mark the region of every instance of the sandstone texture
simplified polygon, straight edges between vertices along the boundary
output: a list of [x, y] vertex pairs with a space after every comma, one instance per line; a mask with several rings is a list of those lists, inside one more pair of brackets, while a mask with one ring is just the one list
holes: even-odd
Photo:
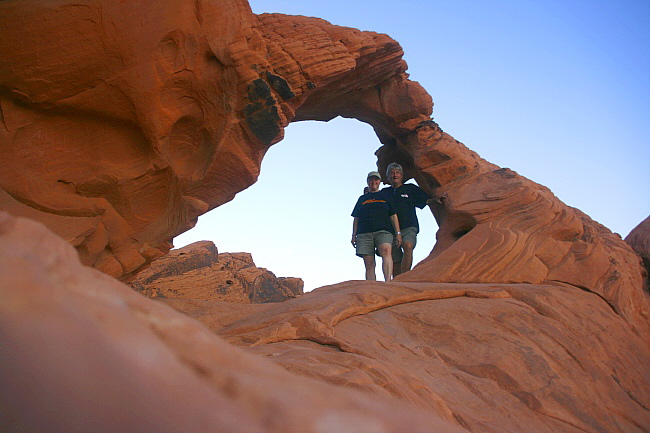
[[252, 347], [251, 352], [266, 355], [290, 371], [337, 385], [378, 395], [395, 397], [437, 414], [473, 432], [641, 432], [650, 424], [650, 413], [647, 409], [650, 395], [647, 342], [637, 334], [597, 295], [563, 283], [533, 284], [382, 283], [348, 282], [316, 291], [272, 309], [250, 315], [215, 331], [234, 344]]
[[304, 282], [298, 278], [278, 278], [271, 272], [263, 268], [257, 268], [250, 253], [218, 253], [217, 247], [211, 241], [201, 241], [173, 251], [165, 256], [153, 261], [150, 267], [138, 274], [128, 285], [148, 297], [169, 299], [173, 298], [207, 300], [241, 303], [255, 303], [278, 302], [293, 298], [303, 293]]
[[[581, 212], [561, 202], [546, 187], [486, 161], [441, 129], [431, 118], [433, 100], [419, 84], [408, 79], [400, 45], [387, 35], [336, 26], [320, 19], [272, 14], [254, 15], [244, 0], [123, 3], [100, 0], [79, 3], [0, 1], [0, 211], [0, 297], [0, 423], [10, 432], [26, 431], [413, 432], [650, 432], [650, 303], [643, 261], [647, 235], [630, 235], [627, 242]], [[338, 115], [370, 123], [382, 145], [377, 152], [379, 172], [394, 160], [433, 197], [428, 204], [440, 227], [435, 248], [425, 260], [390, 283], [352, 281], [324, 287], [286, 301], [260, 304], [225, 302], [213, 297], [217, 286], [186, 287], [174, 294], [169, 275], [150, 264], [171, 249], [173, 237], [191, 228], [198, 216], [228, 201], [256, 180], [265, 151], [283, 138], [283, 129], [294, 120], [331, 120]], [[259, 270], [238, 267], [242, 257], [220, 258], [210, 245], [199, 245], [186, 257], [174, 252], [167, 269], [208, 262], [187, 272], [198, 278], [203, 271], [258, 274]], [[129, 282], [162, 300], [149, 299], [114, 278]], [[228, 298], [251, 301], [251, 291]]]

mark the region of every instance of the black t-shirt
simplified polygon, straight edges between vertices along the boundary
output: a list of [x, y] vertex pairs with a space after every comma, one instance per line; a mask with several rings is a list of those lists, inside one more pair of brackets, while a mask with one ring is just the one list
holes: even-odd
[[370, 233], [381, 230], [385, 230], [393, 233], [394, 229], [390, 220], [390, 216], [396, 213], [393, 201], [391, 196], [381, 191], [376, 192], [370, 192], [363, 195], [359, 198], [352, 212], [352, 216], [359, 218], [357, 230], [357, 234]]
[[419, 225], [415, 209], [416, 207], [423, 209], [426, 205], [430, 197], [419, 187], [413, 184], [402, 184], [399, 188], [387, 187], [380, 191], [392, 196], [395, 206], [401, 230], [410, 227], [415, 227], [419, 232]]

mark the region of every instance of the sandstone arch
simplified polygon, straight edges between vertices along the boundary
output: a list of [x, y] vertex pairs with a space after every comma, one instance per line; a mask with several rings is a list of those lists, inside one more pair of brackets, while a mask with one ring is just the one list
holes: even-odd
[[[431, 207], [440, 226], [437, 244], [429, 258], [407, 275], [399, 277], [398, 281], [429, 281], [533, 283], [552, 281], [589, 289], [603, 297], [620, 314], [632, 323], [649, 316], [635, 307], [644, 303], [642, 272], [638, 259], [621, 239], [576, 209], [566, 206], [547, 189], [506, 168], [500, 168], [484, 160], [447, 134], [431, 119], [432, 103], [430, 96], [417, 83], [409, 81], [399, 45], [386, 36], [333, 26], [319, 19], [277, 15], [260, 15], [260, 31], [269, 44], [269, 57], [276, 73], [285, 79], [296, 95], [281, 106], [290, 105], [281, 112], [295, 113], [291, 120], [327, 120], [339, 115], [358, 119], [371, 124], [384, 146], [377, 152], [380, 170], [393, 160], [401, 162], [424, 189], [440, 200]], [[302, 47], [313, 47], [328, 46], [323, 58], [305, 66], [290, 59], [299, 59]], [[309, 68], [314, 64], [321, 66], [317, 71]], [[626, 287], [636, 287], [632, 294]], [[358, 53], [351, 48], [362, 46]], [[344, 44], [350, 54], [345, 57]], [[622, 269], [635, 269], [631, 274]]]
[[[386, 35], [335, 26], [320, 19], [273, 14], [253, 15], [245, 2], [234, 0], [217, 4], [199, 2], [199, 9], [184, 3], [163, 6], [107, 5], [100, 1], [83, 7], [58, 3], [26, 9], [13, 2], [2, 3], [2, 101], [3, 127], [0, 142], [3, 153], [1, 177], [3, 209], [42, 220], [78, 248], [83, 262], [124, 279], [169, 249], [171, 238], [193, 226], [197, 216], [229, 200], [256, 180], [265, 151], [283, 137], [283, 128], [294, 120], [327, 120], [340, 115], [371, 124], [383, 146], [378, 152], [379, 167], [397, 159], [426, 191], [440, 199], [432, 206], [440, 227], [437, 246], [425, 262], [402, 280], [477, 282], [528, 282], [557, 281], [592, 290], [605, 298], [617, 312], [629, 320], [640, 314], [642, 270], [635, 255], [624, 242], [578, 211], [561, 203], [549, 190], [508, 170], [489, 163], [441, 130], [432, 119], [432, 99], [418, 83], [409, 80], [399, 44]], [[75, 44], [83, 38], [82, 49], [63, 57], [46, 33], [75, 25], [80, 28], [63, 43]], [[159, 18], [137, 45], [133, 45], [137, 20], [152, 16]], [[38, 30], [27, 24], [47, 20], [52, 28]], [[25, 39], [24, 49], [17, 53], [10, 40]], [[39, 80], [50, 82], [48, 86], [31, 85]]]

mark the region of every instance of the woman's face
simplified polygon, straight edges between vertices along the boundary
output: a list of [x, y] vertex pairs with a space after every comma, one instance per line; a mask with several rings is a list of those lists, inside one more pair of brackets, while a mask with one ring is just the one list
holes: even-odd
[[375, 177], [371, 177], [367, 179], [367, 182], [369, 189], [370, 192], [374, 192], [378, 191], [381, 181], [379, 178]]

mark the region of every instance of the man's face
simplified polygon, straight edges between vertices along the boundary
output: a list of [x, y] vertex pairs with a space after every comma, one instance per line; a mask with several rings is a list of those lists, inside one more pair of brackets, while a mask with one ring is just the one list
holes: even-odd
[[389, 180], [392, 185], [396, 184], [398, 185], [402, 184], [403, 176], [402, 172], [396, 169], [391, 169], [389, 173]]
[[373, 177], [368, 178], [367, 181], [368, 187], [370, 192], [374, 192], [378, 191], [381, 181], [379, 178], [373, 176]]

